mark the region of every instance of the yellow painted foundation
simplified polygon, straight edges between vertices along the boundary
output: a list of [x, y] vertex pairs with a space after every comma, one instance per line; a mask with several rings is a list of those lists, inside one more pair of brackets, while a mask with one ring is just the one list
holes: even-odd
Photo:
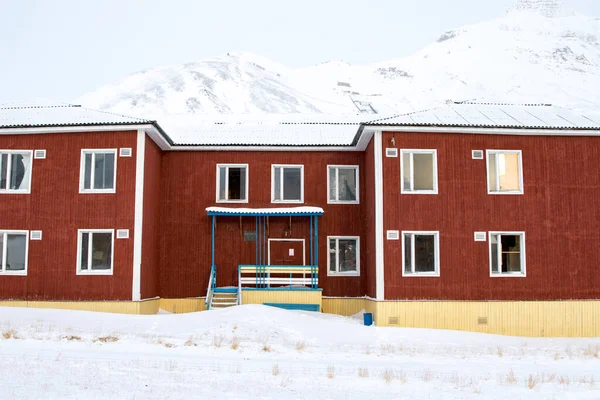
[[158, 312], [160, 299], [152, 299], [138, 302], [128, 301], [9, 301], [0, 300], [0, 306], [5, 307], [47, 308], [54, 309], [74, 310], [129, 314], [155, 314]]
[[185, 313], [202, 311], [206, 311], [205, 298], [192, 298], [170, 299], [164, 299], [160, 298], [160, 308], [168, 312], [177, 313]]
[[346, 316], [350, 316], [358, 313], [361, 311], [366, 309], [365, 302], [367, 301], [363, 298], [345, 298], [323, 297], [322, 302], [322, 312], [326, 313], [335, 314]]
[[296, 291], [290, 290], [242, 290], [242, 304], [254, 304], [275, 303], [298, 304], [319, 304], [321, 309], [322, 304], [322, 290], [300, 290]]

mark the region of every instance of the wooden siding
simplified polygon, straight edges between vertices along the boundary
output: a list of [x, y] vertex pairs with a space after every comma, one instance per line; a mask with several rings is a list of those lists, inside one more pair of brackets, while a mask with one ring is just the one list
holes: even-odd
[[[43, 241], [29, 241], [28, 268], [27, 276], [12, 276], [0, 275], [0, 298], [24, 300], [131, 300], [132, 285], [133, 239], [115, 239], [114, 244], [114, 274], [110, 276], [76, 276], [77, 248], [77, 229], [86, 228], [129, 229], [133, 234], [134, 220], [136, 132], [99, 132], [95, 133], [71, 133], [16, 135], [0, 135], [0, 149], [47, 150], [46, 159], [33, 159], [30, 194], [0, 194], [0, 208], [1, 212], [0, 229], [27, 230], [43, 230]], [[81, 149], [121, 148], [132, 148], [133, 157], [117, 157], [116, 194], [79, 194]]]
[[[383, 133], [383, 148], [394, 135], [398, 149], [437, 149], [439, 195], [400, 194], [400, 158], [383, 158], [384, 202], [384, 230], [427, 230], [440, 232], [440, 277], [402, 277], [401, 240], [384, 240], [386, 299], [469, 300], [533, 300], [600, 299], [596, 245], [600, 237], [600, 163], [600, 140], [596, 137], [567, 137], [416, 133]], [[489, 242], [474, 242], [474, 231], [525, 231], [526, 277], [490, 277]], [[524, 195], [491, 195], [487, 193], [486, 160], [472, 160], [471, 151], [487, 149], [522, 150]]]
[[153, 298], [159, 296], [160, 241], [160, 196], [161, 190], [160, 185], [162, 152], [158, 146], [148, 137], [146, 137], [145, 150], [144, 195], [143, 207], [142, 244], [141, 283], [141, 299]]
[[[360, 192], [361, 204], [327, 204], [327, 165], [360, 165], [360, 187], [364, 188], [363, 153], [354, 152], [257, 152], [172, 152], [164, 154], [161, 193], [161, 251], [160, 296], [170, 298], [205, 296], [211, 263], [211, 229], [210, 218], [206, 216], [205, 207], [216, 205], [216, 163], [249, 164], [249, 204], [231, 204], [231, 207], [275, 207], [302, 205], [298, 204], [271, 204], [271, 164], [304, 164], [304, 205], [324, 207], [325, 213], [319, 220], [319, 285], [327, 295], [363, 296], [364, 292], [364, 273], [359, 277], [327, 277], [327, 249], [326, 236], [331, 235], [361, 236], [361, 248], [365, 240], [362, 215], [365, 197], [364, 190]], [[239, 217], [217, 217], [216, 244], [217, 285], [231, 285], [237, 283], [237, 264], [255, 263], [255, 242], [243, 242], [242, 231], [255, 229], [255, 217], [242, 218], [241, 230]], [[310, 233], [308, 217], [292, 217], [290, 230], [290, 217], [270, 217], [269, 222], [269, 238], [302, 238], [306, 240], [307, 262], [310, 254]], [[367, 269], [361, 252], [361, 270]]]

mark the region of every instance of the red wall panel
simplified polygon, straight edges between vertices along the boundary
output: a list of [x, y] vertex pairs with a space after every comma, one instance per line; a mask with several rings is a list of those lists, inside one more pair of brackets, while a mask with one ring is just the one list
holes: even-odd
[[[0, 149], [47, 149], [47, 159], [33, 159], [31, 194], [0, 194], [0, 229], [43, 230], [43, 241], [29, 241], [28, 270], [27, 276], [12, 276], [0, 275], [0, 299], [43, 300], [131, 300], [133, 245], [133, 239], [114, 240], [114, 276], [76, 276], [77, 246], [77, 230], [85, 228], [129, 229], [133, 234], [135, 179], [136, 132], [100, 132], [95, 133], [68, 133], [21, 135], [0, 135]], [[116, 194], [79, 194], [80, 160], [82, 148], [114, 148], [127, 147], [133, 148], [133, 158], [117, 158]]]
[[[393, 134], [398, 148], [437, 149], [439, 195], [401, 195], [400, 190], [400, 158], [383, 158], [384, 202], [384, 230], [434, 230], [440, 232], [440, 277], [401, 277], [401, 241], [384, 241], [386, 299], [503, 300], [596, 299], [600, 297], [596, 244], [600, 238], [598, 223], [600, 219], [600, 142], [597, 137], [568, 137], [414, 133], [383, 133], [383, 147], [389, 146]], [[474, 231], [524, 231], [526, 235], [526, 278], [490, 277], [489, 242], [473, 242]], [[522, 150], [524, 195], [487, 195], [486, 160], [472, 160], [471, 150], [493, 149]]]
[[[331, 296], [364, 296], [364, 272], [358, 277], [327, 277], [327, 235], [355, 235], [361, 237], [361, 249], [365, 242], [362, 213], [365, 199], [364, 189], [360, 193], [361, 201], [359, 205], [327, 205], [327, 165], [360, 165], [360, 187], [364, 188], [363, 152], [235, 152], [172, 152], [164, 153], [161, 196], [161, 226], [162, 230], [160, 288], [161, 297], [169, 298], [205, 295], [211, 266], [211, 221], [206, 215], [205, 208], [216, 205], [216, 163], [249, 163], [249, 204], [223, 205], [234, 207], [278, 207], [297, 206], [302, 204], [271, 204], [271, 164], [304, 164], [305, 205], [322, 207], [326, 212], [319, 219], [319, 253], [320, 287], [324, 288], [323, 294]], [[237, 264], [255, 263], [256, 243], [243, 241], [239, 217], [218, 217], [216, 232], [216, 261], [219, 285], [237, 284]], [[270, 217], [269, 222], [269, 238], [305, 238], [308, 263], [310, 242], [309, 217], [293, 217], [291, 224], [291, 234], [285, 236], [290, 221], [288, 217]], [[248, 217], [242, 219], [243, 230], [255, 230], [255, 218]], [[364, 254], [361, 258], [361, 271], [367, 271]]]
[[160, 205], [162, 157], [162, 150], [148, 137], [146, 137], [145, 150], [144, 193], [143, 209], [142, 244], [141, 285], [141, 299], [153, 298], [159, 296], [160, 243]]

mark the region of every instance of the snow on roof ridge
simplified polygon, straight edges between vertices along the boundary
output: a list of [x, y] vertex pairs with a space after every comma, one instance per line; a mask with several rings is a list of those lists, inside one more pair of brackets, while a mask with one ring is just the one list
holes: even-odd
[[550, 103], [519, 103], [497, 102], [482, 102], [467, 100], [465, 101], [455, 101], [449, 104], [452, 105], [461, 105], [465, 104], [480, 105], [504, 106], [509, 106], [530, 107], [551, 107], [554, 105]]
[[72, 104], [64, 103], [66, 104], [48, 105], [0, 105], [0, 109], [6, 110], [13, 109], [30, 109], [53, 108], [71, 108], [82, 107], [79, 105]]
[[153, 120], [144, 118], [134, 117], [122, 114], [107, 111], [94, 109], [85, 107], [83, 107], [80, 105], [76, 105], [73, 107], [79, 107], [86, 110], [96, 112], [103, 113], [109, 115], [132, 119], [137, 120], [141, 122], [145, 122], [152, 123], [157, 121]]

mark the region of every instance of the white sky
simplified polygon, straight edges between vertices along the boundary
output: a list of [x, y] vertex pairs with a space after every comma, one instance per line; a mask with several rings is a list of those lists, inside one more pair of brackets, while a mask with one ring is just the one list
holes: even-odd
[[[256, 53], [292, 67], [306, 66], [330, 60], [340, 59], [357, 64], [389, 60], [409, 55], [433, 41], [444, 31], [500, 16], [512, 4], [512, 0], [162, 0], [0, 0], [0, 55], [0, 103], [46, 98], [67, 101], [139, 70], [164, 65], [195, 61], [232, 51], [246, 51]], [[600, 0], [564, 0], [569, 7], [587, 15], [600, 16]]]

